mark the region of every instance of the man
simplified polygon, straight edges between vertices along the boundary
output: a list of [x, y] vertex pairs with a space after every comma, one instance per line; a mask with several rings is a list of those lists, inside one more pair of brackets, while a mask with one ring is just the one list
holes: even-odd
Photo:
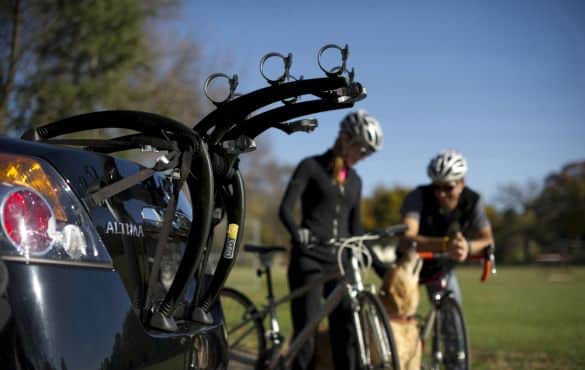
[[452, 150], [445, 150], [433, 157], [427, 167], [427, 173], [431, 180], [431, 184], [418, 187], [406, 196], [401, 209], [404, 224], [408, 226], [404, 239], [411, 243], [416, 242], [418, 251], [447, 252], [450, 261], [425, 261], [421, 274], [421, 281], [428, 281], [427, 287], [430, 296], [440, 289], [440, 281], [437, 277], [443, 275], [447, 283], [447, 288], [453, 292], [456, 300], [460, 303], [462, 299], [459, 285], [453, 270], [456, 263], [464, 261], [469, 255], [475, 255], [493, 242], [492, 230], [479, 194], [467, 187], [465, 179], [468, 169], [467, 162], [460, 152]]

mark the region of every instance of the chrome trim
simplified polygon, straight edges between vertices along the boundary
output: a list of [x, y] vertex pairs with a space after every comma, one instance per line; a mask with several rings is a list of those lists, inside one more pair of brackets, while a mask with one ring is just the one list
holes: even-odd
[[55, 265], [59, 265], [79, 267], [89, 267], [94, 268], [105, 269], [115, 271], [115, 267], [111, 264], [97, 263], [93, 262], [71, 261], [63, 261], [46, 259], [40, 258], [36, 258], [32, 257], [28, 258], [21, 256], [0, 256], [0, 260], [11, 262], [19, 262], [27, 264], [36, 264]]

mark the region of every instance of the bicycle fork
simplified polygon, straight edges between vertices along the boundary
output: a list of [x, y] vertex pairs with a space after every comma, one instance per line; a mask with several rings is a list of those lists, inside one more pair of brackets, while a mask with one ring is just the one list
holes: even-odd
[[441, 313], [439, 309], [440, 295], [436, 295], [433, 299], [431, 311], [426, 318], [420, 333], [420, 338], [423, 345], [424, 346], [432, 332], [431, 363], [430, 370], [439, 370], [439, 365], [443, 359], [443, 354], [440, 347], [441, 339]]

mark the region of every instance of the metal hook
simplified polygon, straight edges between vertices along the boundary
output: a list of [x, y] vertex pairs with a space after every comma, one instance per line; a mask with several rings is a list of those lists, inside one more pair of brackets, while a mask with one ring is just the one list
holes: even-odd
[[[347, 72], [346, 64], [349, 53], [348, 45], [346, 43], [343, 49], [335, 44], [327, 44], [320, 49], [317, 56], [319, 66], [324, 73], [329, 77], [334, 77], [342, 75], [346, 70]], [[323, 66], [321, 62], [321, 58], [324, 52], [329, 49], [336, 49], [340, 51], [341, 57], [341, 65], [332, 68], [328, 70]]]
[[[239, 83], [237, 74], [234, 74], [231, 78], [223, 73], [214, 73], [207, 78], [204, 84], [204, 92], [206, 96], [214, 105], [218, 106], [227, 102], [234, 98], [237, 94], [235, 92]], [[209, 91], [209, 86], [215, 78], [224, 78], [228, 80], [229, 88], [229, 92], [226, 98], [222, 100], [215, 100], [210, 96]]]
[[348, 71], [348, 79], [350, 84], [353, 83], [355, 75], [355, 69], [352, 67], [351, 71]]
[[[290, 76], [290, 69], [292, 65], [292, 53], [289, 53], [286, 57], [279, 53], [272, 52], [263, 56], [260, 62], [260, 71], [262, 76], [268, 83], [272, 85], [281, 83], [287, 80]], [[284, 71], [278, 78], [274, 79], [270, 79], [264, 72], [264, 66], [267, 60], [274, 57], [282, 59], [283, 63]]]

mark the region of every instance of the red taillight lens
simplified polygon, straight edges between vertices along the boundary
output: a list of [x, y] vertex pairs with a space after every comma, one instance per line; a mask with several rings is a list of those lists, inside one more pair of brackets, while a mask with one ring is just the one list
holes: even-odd
[[14, 246], [23, 254], [36, 256], [45, 254], [50, 250], [53, 244], [53, 238], [51, 234], [54, 230], [54, 216], [52, 211], [46, 200], [42, 196], [35, 192], [28, 189], [21, 188], [10, 193], [5, 199], [1, 207], [1, 222], [6, 234]]
[[28, 156], [0, 152], [0, 258], [29, 263], [89, 263], [93, 266], [111, 268], [112, 261], [91, 220], [79, 200], [63, 177], [45, 160]]

